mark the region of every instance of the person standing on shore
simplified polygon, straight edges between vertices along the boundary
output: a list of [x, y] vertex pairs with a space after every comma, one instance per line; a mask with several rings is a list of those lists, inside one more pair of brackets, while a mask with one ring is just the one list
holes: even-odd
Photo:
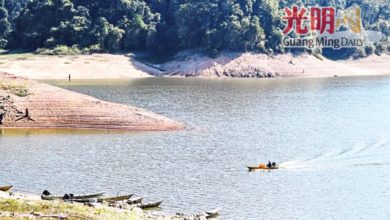
[[70, 83], [71, 79], [71, 74], [69, 74], [68, 76], [68, 80]]
[[3, 123], [4, 113], [0, 113], [0, 125], [4, 124]]

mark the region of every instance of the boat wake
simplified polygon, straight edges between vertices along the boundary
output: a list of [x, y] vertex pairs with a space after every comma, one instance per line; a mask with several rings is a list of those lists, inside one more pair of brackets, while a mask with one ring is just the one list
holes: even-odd
[[352, 147], [346, 149], [336, 150], [329, 152], [317, 155], [311, 158], [303, 160], [297, 160], [287, 161], [279, 165], [280, 168], [290, 169], [317, 168], [330, 168], [334, 167], [347, 166], [377, 166], [390, 165], [390, 137], [383, 137], [371, 143], [359, 143]]

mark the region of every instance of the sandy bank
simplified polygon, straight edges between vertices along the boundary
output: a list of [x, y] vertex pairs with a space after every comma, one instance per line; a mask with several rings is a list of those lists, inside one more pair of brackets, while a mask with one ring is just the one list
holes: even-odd
[[171, 75], [188, 76], [215, 77], [254, 77], [258, 78], [279, 76], [286, 77], [327, 77], [336, 75], [341, 76], [378, 75], [390, 75], [390, 55], [383, 54], [382, 56], [373, 55], [367, 58], [355, 60], [335, 61], [327, 59], [320, 60], [314, 56], [307, 54], [296, 56], [289, 54], [278, 55], [273, 57], [264, 54], [244, 53], [228, 53], [222, 54], [214, 59], [204, 56], [184, 52], [176, 56], [175, 60], [160, 65], [160, 67], [167, 70], [167, 74]]
[[[92, 129], [108, 129], [138, 131], [159, 131], [183, 129], [184, 125], [167, 118], [142, 109], [103, 101], [97, 99], [89, 96], [80, 94], [24, 78], [18, 77], [4, 73], [0, 73], [0, 112], [3, 116], [3, 123], [0, 127], [7, 128], [57, 128]], [[28, 109], [28, 115], [32, 120], [26, 116], [26, 109]]]
[[48, 56], [28, 54], [0, 55], [0, 71], [8, 72], [16, 75], [33, 79], [67, 79], [70, 73], [72, 79], [102, 79], [135, 78], [157, 76], [187, 76], [208, 77], [212, 78], [219, 77], [250, 77], [257, 78], [281, 76], [282, 77], [331, 77], [335, 75], [342, 76], [383, 75], [390, 75], [390, 55], [384, 54], [380, 56], [374, 55], [367, 58], [355, 60], [334, 61], [327, 59], [319, 59], [311, 55], [307, 54], [296, 56], [289, 54], [283, 54], [272, 57], [264, 54], [248, 53], [223, 53], [214, 59], [198, 53], [190, 51], [186, 51], [180, 53], [170, 61], [159, 65], [154, 65], [157, 69], [135, 60], [131, 57], [126, 55], [101, 54], [85, 55], [53, 56]]
[[153, 75], [155, 70], [141, 63], [134, 61], [131, 57], [124, 55], [103, 54], [83, 55], [55, 56], [50, 56], [27, 54], [15, 54], [13, 55], [0, 55], [0, 72], [8, 72], [18, 76], [27, 77], [31, 79], [67, 79], [69, 74], [71, 75], [72, 79], [97, 79], [120, 78], [135, 78], [150, 77], [149, 73]]

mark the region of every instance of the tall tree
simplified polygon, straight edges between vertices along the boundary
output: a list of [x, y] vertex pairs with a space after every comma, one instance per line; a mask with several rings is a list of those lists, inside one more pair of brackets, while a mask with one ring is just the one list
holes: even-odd
[[4, 48], [7, 44], [8, 42], [7, 38], [11, 30], [11, 25], [9, 21], [8, 20], [8, 11], [5, 7], [5, 2], [4, 0], [0, 0], [0, 48]]

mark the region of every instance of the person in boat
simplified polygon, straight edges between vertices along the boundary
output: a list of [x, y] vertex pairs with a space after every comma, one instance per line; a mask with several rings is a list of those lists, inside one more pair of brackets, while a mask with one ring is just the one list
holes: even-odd
[[51, 195], [51, 194], [48, 190], [44, 190], [42, 194], [42, 195], [47, 196]]
[[276, 162], [273, 162], [272, 165], [273, 168], [276, 168], [277, 166]]
[[267, 165], [268, 168], [272, 168], [272, 164], [270, 160]]
[[65, 194], [63, 197], [64, 200], [69, 200], [73, 198], [74, 198], [74, 194]]

